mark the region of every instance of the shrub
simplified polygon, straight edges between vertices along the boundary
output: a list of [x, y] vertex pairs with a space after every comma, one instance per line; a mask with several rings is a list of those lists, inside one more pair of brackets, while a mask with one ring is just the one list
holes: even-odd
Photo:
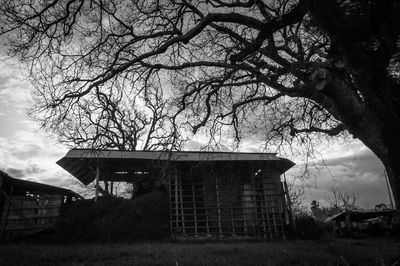
[[296, 227], [296, 232], [298, 237], [302, 239], [318, 239], [321, 234], [322, 233], [320, 228], [313, 217], [306, 215], [302, 215], [304, 216], [297, 217], [295, 221]]
[[125, 240], [158, 239], [169, 236], [169, 206], [168, 195], [159, 191], [146, 194], [134, 200], [119, 198], [102, 198], [96, 203], [92, 200], [83, 200], [75, 202], [62, 212], [59, 218], [53, 238], [62, 241], [91, 240], [112, 240], [110, 241]]

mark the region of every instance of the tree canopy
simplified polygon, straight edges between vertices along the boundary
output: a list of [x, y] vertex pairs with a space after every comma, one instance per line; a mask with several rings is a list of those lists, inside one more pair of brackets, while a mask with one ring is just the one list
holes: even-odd
[[386, 167], [397, 202], [400, 191], [400, 170], [398, 165], [400, 145], [399, 93], [400, 45], [400, 4], [394, 0], [269, 0], [202, 0], [198, 1], [180, 0], [163, 1], [97, 0], [2, 0], [0, 9], [1, 27], [0, 32], [8, 39], [4, 42], [10, 53], [29, 65], [28, 70], [35, 88], [31, 113], [44, 127], [58, 133], [61, 139], [79, 145], [125, 149], [145, 149], [178, 148], [190, 128], [193, 133], [206, 126], [212, 135], [225, 138], [225, 128], [231, 129], [235, 139], [240, 140], [244, 134], [263, 132], [267, 143], [278, 144], [323, 135], [334, 136], [347, 132], [358, 138], [380, 158]]

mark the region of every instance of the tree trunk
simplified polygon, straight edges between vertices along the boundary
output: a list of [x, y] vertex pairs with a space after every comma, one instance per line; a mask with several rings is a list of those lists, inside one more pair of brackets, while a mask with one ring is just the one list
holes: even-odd
[[[384, 125], [380, 135], [382, 144], [381, 145], [376, 145], [376, 142], [372, 142], [361, 137], [360, 138], [368, 148], [369, 147], [382, 162], [384, 166], [388, 176], [388, 178], [392, 192], [395, 206], [397, 210], [400, 203], [400, 128], [397, 119], [393, 118], [393, 120], [387, 121], [389, 120], [383, 121]], [[396, 216], [400, 217], [400, 212]]]
[[389, 139], [385, 141], [386, 146], [388, 151], [386, 158], [381, 158], [386, 170], [393, 195], [395, 205], [397, 210], [400, 202], [400, 152], [399, 154], [400, 148], [400, 143], [399, 139], [400, 135], [398, 134], [393, 136]]
[[391, 138], [396, 140], [392, 141], [392, 146], [388, 142], [387, 146], [388, 150], [388, 154], [386, 158], [381, 159], [385, 167], [392, 192], [393, 196], [394, 204], [395, 205], [391, 207], [395, 210], [392, 218], [391, 225], [396, 226], [400, 225], [400, 212], [399, 208], [400, 200], [400, 159], [399, 152], [400, 148], [398, 139], [399, 135], [393, 137]]
[[394, 203], [395, 206], [391, 206], [397, 209], [398, 205], [400, 201], [399, 195], [400, 189], [400, 180], [398, 177], [400, 174], [400, 169], [398, 166], [399, 163], [395, 164], [395, 166], [391, 166], [394, 165], [390, 162], [386, 163], [384, 163], [385, 169], [387, 173], [390, 186], [392, 191]]

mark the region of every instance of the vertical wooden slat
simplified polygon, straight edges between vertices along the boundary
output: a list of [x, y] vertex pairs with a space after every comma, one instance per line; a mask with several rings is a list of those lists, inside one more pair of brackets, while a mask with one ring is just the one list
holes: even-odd
[[272, 218], [274, 231], [274, 235], [277, 236], [277, 230], [276, 215], [275, 216], [276, 210], [276, 199], [272, 200], [274, 201], [274, 206], [272, 208]]
[[95, 201], [96, 203], [98, 199], [99, 189], [99, 180], [100, 170], [98, 164], [96, 167], [96, 179], [95, 183], [96, 181], [95, 188]]
[[218, 179], [218, 175], [215, 176], [216, 188], [216, 197], [217, 205], [218, 221], [218, 226], [220, 235], [222, 235], [221, 217], [221, 209], [220, 205], [219, 190]]
[[193, 206], [194, 222], [195, 232], [195, 236], [199, 235], [198, 234], [198, 230], [197, 217], [197, 210], [195, 194], [195, 187], [193, 182], [193, 178], [192, 181], [192, 196]]
[[228, 191], [228, 193], [230, 204], [231, 219], [232, 231], [232, 236], [236, 236], [235, 223], [234, 210], [233, 205], [232, 201], [233, 202], [231, 190], [232, 189], [234, 188], [233, 181], [233, 177], [232, 164], [230, 164], [229, 167], [229, 173], [228, 171], [229, 177], [229, 182], [230, 182], [229, 186], [230, 186], [227, 191]]
[[[269, 209], [268, 202], [269, 204], [268, 194], [267, 192], [268, 188], [267, 184], [263, 184], [264, 188], [264, 199], [266, 215], [267, 218], [266, 221], [268, 236], [268, 238], [271, 238], [271, 225]], [[265, 183], [267, 183], [266, 181]]]
[[247, 213], [246, 207], [244, 203], [244, 189], [245, 181], [242, 175], [241, 169], [237, 172], [239, 172], [239, 180], [241, 181], [240, 184], [241, 203], [242, 208], [243, 224], [243, 232], [246, 237], [247, 235], [247, 228], [246, 215], [246, 211]]
[[169, 176], [168, 181], [168, 190], [170, 206], [170, 232], [171, 236], [174, 236], [173, 223], [174, 225], [173, 216], [173, 210], [172, 205], [173, 203], [171, 199], [172, 199], [172, 180], [173, 176], [172, 172]]
[[[261, 205], [261, 211], [262, 219], [262, 223], [263, 237], [266, 238], [267, 238], [266, 228], [266, 224], [265, 209], [264, 211], [265, 207], [265, 201], [263, 201]], [[264, 199], [264, 194], [263, 197]]]
[[251, 220], [251, 224], [253, 228], [254, 235], [257, 236], [256, 220], [257, 214], [257, 204], [255, 200], [256, 198], [255, 176], [255, 170], [253, 162], [251, 160], [250, 165], [250, 172], [249, 174], [251, 179], [250, 180], [250, 184], [249, 189], [251, 190], [247, 192], [249, 196], [250, 200], [249, 206], [250, 204], [251, 208], [251, 212], [250, 210], [251, 216], [250, 214]]
[[179, 189], [181, 209], [181, 217], [182, 231], [184, 235], [186, 234], [185, 223], [184, 213], [183, 196], [182, 179], [181, 169], [179, 168], [177, 168], [177, 177], [179, 180]]
[[251, 181], [252, 185], [251, 198], [253, 210], [252, 211], [254, 216], [253, 217], [253, 227], [255, 234], [255, 236], [258, 236], [258, 214], [257, 197], [256, 178], [256, 171], [254, 167], [253, 163], [251, 163], [251, 171], [252, 179]]
[[204, 204], [206, 220], [206, 232], [207, 236], [210, 236], [209, 220], [208, 209], [207, 199], [206, 188], [205, 181], [205, 177], [202, 173], [201, 177], [203, 185], [203, 186]]
[[173, 171], [174, 183], [175, 201], [175, 213], [176, 231], [179, 227], [179, 197], [178, 192], [179, 194], [178, 185], [178, 180], [176, 167], [174, 165]]
[[262, 201], [260, 205], [261, 209], [262, 220], [263, 234], [264, 239], [268, 238], [267, 237], [266, 221], [265, 210], [266, 201], [265, 200], [265, 192], [264, 185], [266, 177], [265, 176], [265, 169], [262, 169], [262, 173], [261, 186], [262, 187], [261, 191], [261, 195], [260, 197]]

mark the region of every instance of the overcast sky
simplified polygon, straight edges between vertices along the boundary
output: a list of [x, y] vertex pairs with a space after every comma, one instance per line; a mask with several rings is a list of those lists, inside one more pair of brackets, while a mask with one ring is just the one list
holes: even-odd
[[[0, 168], [11, 176], [17, 178], [41, 182], [64, 187], [71, 187], [69, 174], [55, 163], [66, 154], [67, 149], [40, 131], [35, 123], [28, 118], [26, 111], [29, 100], [29, 93], [32, 88], [28, 81], [23, 79], [18, 63], [7, 61], [0, 62]], [[324, 164], [320, 163], [315, 166], [310, 167], [312, 175], [307, 178], [306, 206], [313, 200], [318, 200], [323, 204], [330, 195], [332, 187], [337, 187], [343, 191], [356, 193], [358, 199], [357, 203], [364, 208], [373, 208], [376, 204], [389, 203], [389, 199], [384, 176], [383, 166], [373, 153], [360, 143], [355, 142], [352, 146], [345, 148], [339, 145], [330, 146], [329, 149], [322, 149], [322, 157], [325, 158]], [[302, 168], [302, 162], [295, 161], [299, 166], [287, 172], [287, 177], [290, 181]], [[247, 139], [244, 151], [256, 151], [259, 145]]]

